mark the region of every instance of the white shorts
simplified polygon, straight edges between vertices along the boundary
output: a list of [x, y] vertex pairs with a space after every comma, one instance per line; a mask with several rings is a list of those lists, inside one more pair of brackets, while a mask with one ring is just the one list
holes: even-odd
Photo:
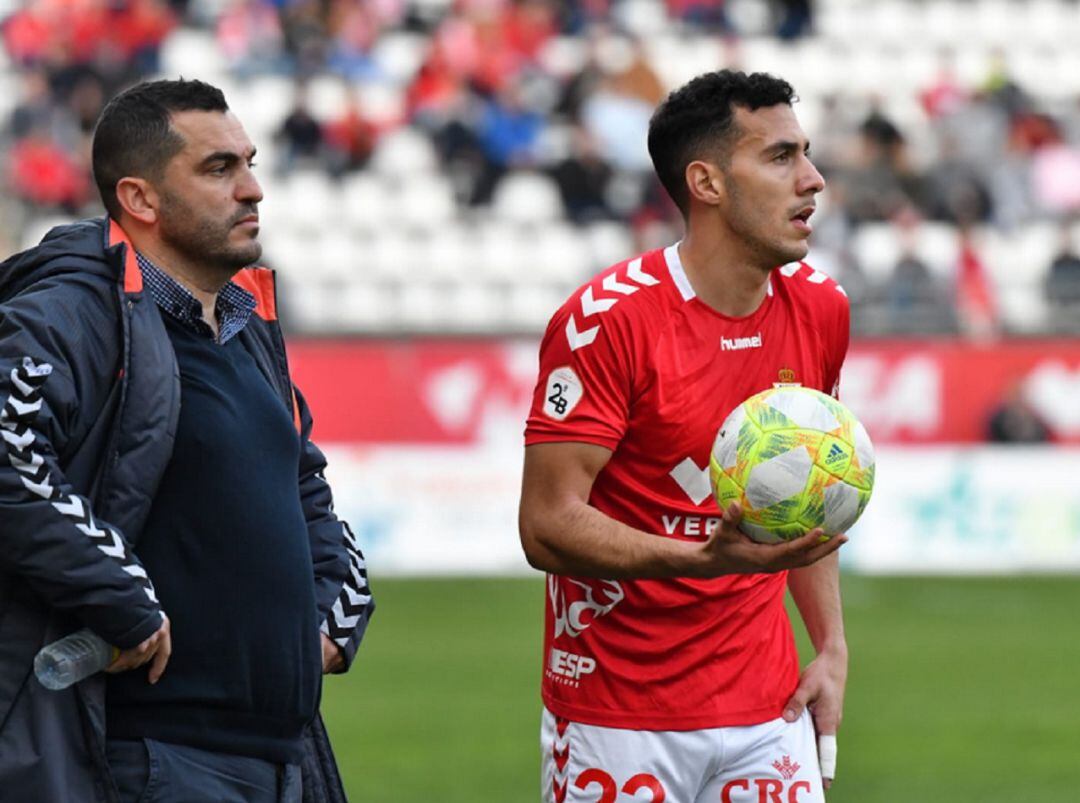
[[717, 728], [692, 731], [644, 731], [585, 725], [556, 717], [544, 708], [541, 732], [542, 766], [542, 802], [553, 803], [825, 803], [812, 719], [807, 710], [795, 724], [778, 719], [754, 726]]

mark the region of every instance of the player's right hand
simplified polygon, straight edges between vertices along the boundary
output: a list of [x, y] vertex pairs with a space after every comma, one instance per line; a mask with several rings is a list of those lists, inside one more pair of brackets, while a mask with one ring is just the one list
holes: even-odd
[[171, 635], [169, 618], [162, 612], [162, 624], [157, 631], [137, 646], [121, 651], [114, 661], [106, 668], [105, 672], [114, 673], [130, 670], [151, 662], [148, 679], [151, 684], [155, 684], [161, 677], [171, 655]]
[[720, 524], [702, 545], [707, 575], [767, 573], [799, 568], [816, 562], [838, 550], [847, 540], [846, 535], [839, 535], [823, 540], [824, 531], [817, 527], [799, 538], [780, 544], [762, 544], [754, 541], [737, 528], [743, 513], [738, 503], [733, 502], [724, 510]]

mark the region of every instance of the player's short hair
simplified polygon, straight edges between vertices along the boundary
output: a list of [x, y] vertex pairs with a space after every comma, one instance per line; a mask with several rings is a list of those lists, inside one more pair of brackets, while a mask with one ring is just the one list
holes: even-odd
[[177, 80], [159, 80], [140, 83], [115, 96], [103, 109], [95, 128], [92, 147], [92, 167], [94, 178], [105, 207], [111, 217], [119, 219], [120, 207], [116, 193], [117, 182], [124, 177], [133, 176], [154, 180], [160, 178], [169, 160], [183, 149], [183, 137], [171, 127], [170, 114], [189, 110], [228, 112], [228, 106], [221, 90], [205, 82], [181, 79]]
[[751, 111], [780, 104], [791, 105], [796, 98], [792, 86], [784, 80], [766, 73], [747, 73], [725, 69], [700, 75], [670, 94], [656, 110], [651, 118], [648, 135], [648, 147], [657, 175], [668, 193], [686, 217], [689, 207], [689, 195], [684, 176], [687, 165], [696, 159], [708, 157], [726, 159], [727, 149], [738, 133], [734, 124], [734, 107], [742, 107]]

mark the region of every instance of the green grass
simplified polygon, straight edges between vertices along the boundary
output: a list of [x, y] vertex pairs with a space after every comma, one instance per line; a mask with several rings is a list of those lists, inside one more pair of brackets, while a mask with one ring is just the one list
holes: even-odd
[[[829, 803], [1061, 803], [1080, 799], [1080, 702], [1076, 667], [1080, 666], [1080, 578], [953, 579], [844, 577], [845, 609], [852, 665], [840, 745], [838, 779]], [[352, 672], [327, 680], [323, 709], [351, 799], [360, 803], [531, 803], [538, 800], [540, 642], [544, 588], [541, 580], [374, 580], [379, 608]]]

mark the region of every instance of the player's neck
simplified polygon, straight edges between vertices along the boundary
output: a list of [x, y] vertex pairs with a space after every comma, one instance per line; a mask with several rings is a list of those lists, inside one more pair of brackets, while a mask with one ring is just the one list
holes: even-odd
[[218, 293], [230, 277], [206, 268], [187, 259], [159, 239], [135, 233], [128, 233], [135, 249], [191, 293], [202, 305], [204, 320], [216, 334], [218, 328], [215, 312]]
[[679, 256], [687, 277], [699, 300], [718, 312], [731, 317], [743, 317], [751, 314], [759, 308], [767, 294], [769, 272], [739, 256], [739, 249], [730, 247], [722, 238], [696, 235], [691, 229], [679, 246]]

